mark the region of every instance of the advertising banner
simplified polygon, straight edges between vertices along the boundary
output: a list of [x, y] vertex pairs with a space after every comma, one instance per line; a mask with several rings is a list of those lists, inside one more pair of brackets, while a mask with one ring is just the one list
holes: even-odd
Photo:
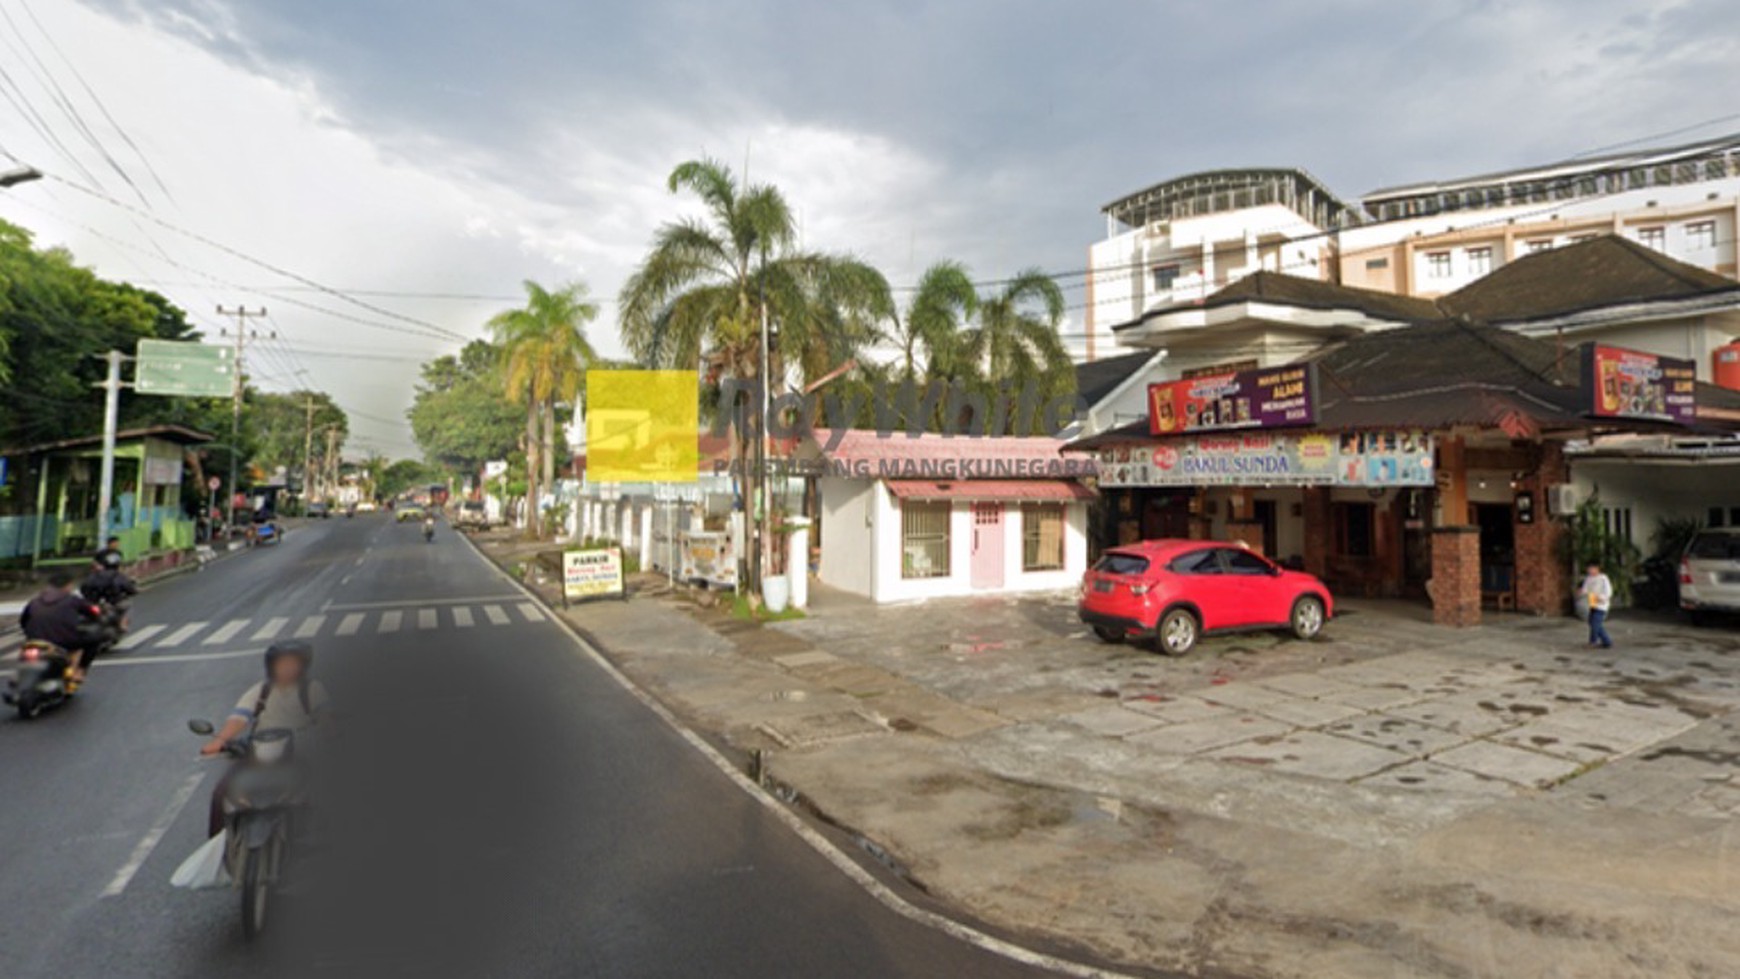
[[1149, 385], [1150, 433], [1157, 436], [1175, 435], [1196, 432], [1309, 426], [1316, 421], [1316, 366], [1307, 364], [1221, 374]]
[[1583, 383], [1591, 414], [1597, 417], [1645, 419], [1687, 425], [1696, 419], [1695, 393], [1696, 369], [1694, 361], [1662, 357], [1641, 351], [1599, 344], [1589, 344], [1582, 349]]
[[1099, 459], [1099, 483], [1102, 488], [1201, 486], [1279, 486], [1338, 485], [1367, 487], [1428, 486], [1433, 484], [1433, 443], [1430, 436], [1418, 431], [1378, 431], [1338, 434], [1239, 433], [1174, 439], [1158, 443], [1120, 446], [1102, 450]]
[[621, 555], [619, 547], [588, 550], [570, 550], [563, 553], [563, 570], [564, 600], [617, 596], [625, 596]]

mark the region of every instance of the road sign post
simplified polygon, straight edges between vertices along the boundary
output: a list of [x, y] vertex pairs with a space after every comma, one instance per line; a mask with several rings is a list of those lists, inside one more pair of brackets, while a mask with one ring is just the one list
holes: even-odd
[[233, 395], [237, 370], [234, 349], [194, 342], [141, 340], [138, 344], [134, 386], [138, 393], [167, 396], [226, 398]]

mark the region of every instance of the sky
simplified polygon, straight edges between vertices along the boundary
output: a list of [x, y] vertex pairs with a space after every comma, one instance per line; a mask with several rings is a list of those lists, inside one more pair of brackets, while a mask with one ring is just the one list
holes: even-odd
[[[588, 334], [604, 354], [619, 355], [614, 297], [660, 224], [695, 210], [663, 184], [673, 165], [707, 155], [782, 188], [799, 212], [805, 246], [867, 258], [901, 289], [937, 259], [957, 259], [987, 283], [1029, 267], [1078, 271], [1103, 228], [1102, 205], [1140, 187], [1196, 170], [1238, 166], [1302, 166], [1347, 199], [1377, 187], [1551, 161], [1645, 138], [1668, 144], [1740, 129], [1740, 24], [1730, 0], [1176, 2], [1016, 0], [839, 4], [774, 0], [0, 0], [0, 168], [25, 160], [52, 178], [0, 191], [0, 217], [31, 229], [40, 244], [64, 245], [101, 274], [151, 285], [180, 303], [212, 340], [227, 326], [216, 307], [266, 307], [268, 317], [250, 320], [249, 367], [266, 389], [326, 389], [352, 414], [351, 454], [416, 455], [404, 417], [422, 360], [453, 351], [517, 298], [521, 280], [586, 282], [603, 306]], [[1079, 340], [1084, 289], [1066, 278], [1066, 340]]]

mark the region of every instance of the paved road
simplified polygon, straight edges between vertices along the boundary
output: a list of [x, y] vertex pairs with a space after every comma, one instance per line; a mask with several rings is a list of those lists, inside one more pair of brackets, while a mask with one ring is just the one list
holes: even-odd
[[[310, 524], [276, 546], [242, 554], [148, 592], [135, 606], [133, 647], [100, 668], [76, 705], [31, 723], [0, 718], [0, 973], [9, 977], [134, 976], [1026, 976], [1036, 974], [888, 912], [819, 857], [571, 646], [565, 635], [445, 527], [426, 545], [417, 530], [380, 515]], [[260, 671], [259, 652], [270, 638], [302, 635], [316, 643], [317, 669], [344, 710], [343, 750], [325, 765], [322, 844], [263, 946], [243, 946], [232, 892], [179, 892], [166, 883], [176, 864], [200, 842], [215, 763], [197, 761], [186, 718], [221, 716]]]

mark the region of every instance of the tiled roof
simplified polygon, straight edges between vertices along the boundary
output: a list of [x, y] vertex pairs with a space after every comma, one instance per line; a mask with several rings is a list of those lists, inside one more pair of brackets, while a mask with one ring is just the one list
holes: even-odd
[[1352, 310], [1373, 318], [1407, 323], [1434, 320], [1443, 314], [1431, 300], [1360, 288], [1272, 271], [1260, 270], [1237, 280], [1201, 300], [1152, 309], [1135, 320], [1115, 326], [1114, 330], [1131, 329], [1154, 317], [1185, 309], [1210, 309], [1242, 303], [1265, 303], [1321, 310]]
[[1588, 241], [1527, 255], [1503, 266], [1437, 301], [1446, 314], [1465, 316], [1493, 323], [1510, 323], [1568, 315], [1601, 307], [1694, 298], [1729, 293], [1740, 303], [1740, 284], [1719, 274], [1674, 259], [1628, 239], [1614, 235], [1604, 235]]
[[1075, 365], [1077, 390], [1087, 405], [1092, 406], [1097, 404], [1155, 358], [1156, 352], [1151, 349], [1087, 362]]

